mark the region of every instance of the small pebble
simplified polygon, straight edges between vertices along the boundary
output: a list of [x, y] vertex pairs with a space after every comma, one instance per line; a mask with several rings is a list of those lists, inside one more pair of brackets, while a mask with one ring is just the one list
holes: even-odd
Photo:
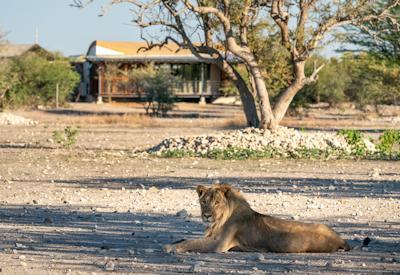
[[256, 258], [256, 260], [260, 261], [264, 261], [265, 259], [264, 255], [260, 253], [257, 253]]
[[115, 269], [115, 265], [113, 261], [107, 261], [104, 267], [105, 270], [108, 271], [114, 271]]
[[196, 262], [192, 265], [191, 271], [192, 269], [192, 272], [197, 273], [201, 272], [202, 267], [204, 264], [204, 262], [200, 261]]

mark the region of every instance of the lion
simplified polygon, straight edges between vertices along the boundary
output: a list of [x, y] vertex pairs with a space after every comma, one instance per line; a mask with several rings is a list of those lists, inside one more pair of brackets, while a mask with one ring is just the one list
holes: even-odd
[[286, 220], [259, 213], [253, 210], [243, 196], [236, 190], [227, 184], [216, 184], [208, 188], [201, 185], [197, 186], [197, 192], [201, 207], [201, 216], [203, 221], [208, 223], [209, 225], [203, 238], [192, 240], [185, 240], [179, 243], [169, 244], [163, 247], [166, 252], [175, 252], [179, 253], [188, 252], [221, 253], [233, 250], [237, 251], [256, 252], [297, 253], [311, 252], [316, 253], [325, 253], [334, 252], [342, 249], [347, 251], [351, 249], [347, 242], [338, 236], [338, 234], [326, 225], [313, 223], [306, 223]]

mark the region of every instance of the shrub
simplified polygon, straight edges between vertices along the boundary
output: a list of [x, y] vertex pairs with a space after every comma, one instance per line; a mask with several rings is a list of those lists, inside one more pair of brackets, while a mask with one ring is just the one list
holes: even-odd
[[142, 68], [134, 69], [129, 73], [129, 82], [137, 88], [141, 97], [146, 114], [150, 114], [150, 110], [152, 115], [164, 117], [167, 113], [173, 109], [176, 101], [173, 91], [173, 84], [176, 79], [169, 71], [162, 68], [155, 69], [153, 65]]
[[11, 71], [11, 62], [6, 60], [2, 60], [1, 62], [0, 60], [0, 112], [2, 111], [6, 104], [6, 97], [10, 90], [15, 84], [17, 80], [17, 75]]
[[392, 130], [387, 130], [380, 136], [378, 145], [377, 146], [381, 154], [391, 157], [394, 153], [400, 154], [400, 131], [398, 130], [394, 130], [390, 129]]
[[352, 147], [352, 154], [356, 156], [357, 157], [364, 157], [367, 155], [368, 151], [364, 141], [364, 138], [361, 132], [357, 130], [341, 130], [340, 129], [339, 134], [344, 136], [349, 145]]
[[11, 60], [10, 68], [10, 74], [15, 77], [15, 81], [4, 96], [4, 104], [10, 107], [48, 105], [55, 104], [55, 94], [57, 83], [59, 86], [59, 103], [62, 104], [67, 100], [70, 93], [79, 82], [79, 74], [73, 71], [70, 66], [69, 62], [58, 58], [52, 61], [46, 59], [35, 54], [26, 54]]
[[370, 104], [374, 105], [381, 104], [400, 104], [400, 66], [394, 62], [382, 59], [372, 55], [363, 54], [363, 55], [349, 57], [345, 61], [348, 65], [348, 71], [353, 79], [346, 91], [347, 96], [360, 107]]
[[56, 142], [61, 146], [65, 148], [70, 148], [74, 146], [77, 140], [77, 136], [79, 128], [80, 127], [76, 127], [69, 126], [65, 127], [63, 132], [57, 130], [53, 131], [53, 135], [52, 135], [55, 142]]

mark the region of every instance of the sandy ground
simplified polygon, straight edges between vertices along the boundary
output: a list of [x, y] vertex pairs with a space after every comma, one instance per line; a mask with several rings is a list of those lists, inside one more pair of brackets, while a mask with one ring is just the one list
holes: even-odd
[[[165, 137], [208, 133], [222, 130], [214, 125], [198, 127], [130, 127], [122, 125], [81, 125], [76, 146], [72, 149], [61, 149], [51, 140], [52, 132], [65, 126], [65, 118], [57, 114], [41, 115], [36, 113], [31, 115], [42, 122], [37, 126], [0, 126], [0, 269], [5, 274], [58, 274], [135, 273], [169, 274], [178, 273], [237, 273], [241, 274], [270, 273], [342, 274], [346, 273], [395, 274], [400, 272], [400, 162], [368, 161], [251, 160], [243, 161], [221, 161], [191, 158], [179, 159], [164, 159], [134, 156], [131, 150], [155, 145]], [[367, 249], [327, 254], [289, 254], [232, 252], [221, 254], [205, 254], [189, 253], [173, 255], [162, 252], [162, 245], [186, 238], [196, 238], [202, 235], [204, 227], [200, 219], [200, 209], [194, 188], [199, 184], [210, 184], [215, 180], [232, 184], [243, 192], [253, 208], [259, 212], [289, 219], [324, 223], [331, 226], [355, 246], [367, 235], [373, 240]], [[184, 209], [189, 215], [176, 215]]]

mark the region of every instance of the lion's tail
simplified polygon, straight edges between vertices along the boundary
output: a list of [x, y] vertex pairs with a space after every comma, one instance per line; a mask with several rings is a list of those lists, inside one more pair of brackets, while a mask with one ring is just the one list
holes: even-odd
[[343, 248], [346, 250], [344, 251], [355, 250], [360, 250], [364, 247], [367, 247], [371, 241], [372, 240], [368, 237], [366, 237], [362, 242], [362, 244], [358, 245], [352, 247], [346, 242], [347, 247]]

